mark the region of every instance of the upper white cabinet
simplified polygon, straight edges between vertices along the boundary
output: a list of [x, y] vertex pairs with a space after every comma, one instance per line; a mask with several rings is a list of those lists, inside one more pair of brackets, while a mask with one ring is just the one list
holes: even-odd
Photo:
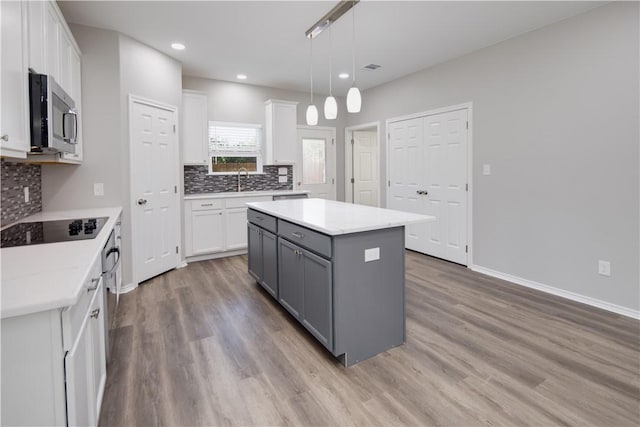
[[182, 128], [183, 164], [199, 165], [208, 165], [209, 158], [208, 141], [208, 121], [207, 98], [206, 94], [199, 92], [184, 90], [182, 100]]
[[82, 159], [81, 66], [80, 51], [55, 1], [31, 1], [29, 2], [1, 2], [2, 28], [1, 32], [2, 44], [2, 56], [1, 67], [2, 79], [0, 121], [0, 134], [3, 138], [0, 154], [5, 157], [26, 158], [30, 150], [28, 75], [30, 69], [37, 73], [51, 75], [58, 83], [75, 101], [78, 120], [78, 143], [75, 154], [29, 156], [28, 162], [45, 162], [80, 163]]
[[30, 149], [30, 145], [28, 129], [28, 84], [26, 48], [27, 40], [27, 2], [11, 2], [1, 1], [0, 6], [1, 23], [0, 38], [1, 49], [0, 86], [0, 155], [9, 157], [24, 158]]
[[269, 100], [265, 102], [265, 151], [266, 156], [264, 164], [294, 164], [296, 160], [297, 118], [297, 102], [277, 100]]

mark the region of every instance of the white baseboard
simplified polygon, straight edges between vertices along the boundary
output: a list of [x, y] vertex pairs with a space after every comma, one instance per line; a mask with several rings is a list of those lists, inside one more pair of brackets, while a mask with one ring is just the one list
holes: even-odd
[[247, 253], [246, 247], [245, 249], [223, 252], [209, 254], [187, 257], [185, 262], [194, 262], [221, 258], [233, 256], [242, 255]]
[[188, 263], [187, 264], [186, 260], [181, 260], [177, 266], [176, 265], [176, 269], [180, 269], [186, 267], [187, 267]]
[[121, 287], [120, 292], [122, 294], [128, 293], [134, 290], [138, 287], [138, 284], [136, 283], [130, 283], [126, 285], [124, 285]]
[[534, 289], [550, 294], [603, 309], [612, 312], [636, 319], [640, 319], [640, 311], [635, 310], [625, 307], [572, 292], [536, 282], [476, 265], [469, 265], [469, 268], [473, 271], [510, 282], [515, 284]]

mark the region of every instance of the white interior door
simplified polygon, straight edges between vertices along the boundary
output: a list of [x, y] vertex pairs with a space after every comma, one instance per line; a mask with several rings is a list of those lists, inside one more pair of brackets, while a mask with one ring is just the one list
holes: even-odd
[[426, 203], [426, 213], [436, 217], [436, 221], [427, 224], [426, 253], [455, 262], [467, 264], [466, 248], [467, 240], [467, 153], [467, 109], [424, 117], [424, 145], [425, 185], [426, 194], [422, 195]]
[[297, 162], [294, 168], [296, 179], [296, 188], [300, 190], [308, 190], [310, 198], [320, 198], [332, 200], [336, 200], [335, 178], [336, 172], [335, 129], [305, 128], [298, 128]]
[[352, 179], [353, 203], [377, 207], [378, 205], [378, 192], [379, 186], [378, 169], [378, 158], [377, 135], [376, 131], [353, 131], [352, 158], [353, 163], [352, 170]]
[[177, 252], [179, 233], [178, 215], [177, 174], [179, 167], [179, 160], [176, 133], [177, 111], [171, 107], [166, 107], [130, 97], [131, 161], [132, 214], [134, 277], [138, 283], [176, 267], [178, 260]]
[[466, 265], [467, 261], [467, 144], [467, 109], [462, 109], [418, 118], [389, 123], [389, 179], [388, 208], [435, 216], [436, 220], [428, 223], [407, 226], [405, 242], [408, 249], [417, 251]]

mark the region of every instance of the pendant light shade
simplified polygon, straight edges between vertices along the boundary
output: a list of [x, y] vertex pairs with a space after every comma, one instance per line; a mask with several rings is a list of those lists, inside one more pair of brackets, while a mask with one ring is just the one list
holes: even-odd
[[311, 104], [307, 107], [306, 114], [306, 121], [307, 125], [313, 126], [317, 125], [318, 121], [318, 111], [315, 105]]
[[354, 85], [349, 89], [346, 100], [347, 108], [348, 113], [359, 113], [361, 110], [361, 102], [362, 104], [361, 94], [358, 88]]
[[328, 96], [325, 101], [324, 106], [324, 114], [326, 119], [328, 120], [332, 120], [337, 118], [337, 103], [335, 97], [331, 96]]

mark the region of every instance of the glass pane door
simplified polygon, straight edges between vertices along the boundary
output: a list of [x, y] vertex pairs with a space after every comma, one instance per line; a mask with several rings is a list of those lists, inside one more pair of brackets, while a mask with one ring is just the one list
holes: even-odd
[[326, 184], [326, 140], [322, 139], [304, 138], [302, 140], [302, 184]]

